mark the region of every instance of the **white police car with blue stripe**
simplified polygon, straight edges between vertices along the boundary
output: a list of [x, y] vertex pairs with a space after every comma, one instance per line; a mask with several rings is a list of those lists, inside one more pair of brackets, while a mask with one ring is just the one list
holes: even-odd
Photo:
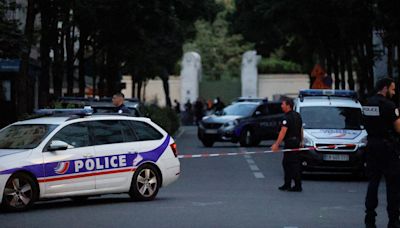
[[177, 157], [176, 145], [173, 139], [161, 128], [155, 124], [149, 119], [116, 115], [100, 115], [98, 116], [66, 117], [47, 117], [17, 122], [0, 130], [0, 201], [4, 209], [15, 211], [25, 210], [32, 206], [36, 200], [53, 198], [68, 197], [75, 199], [85, 199], [89, 196], [113, 193], [127, 193], [136, 200], [153, 200], [156, 196], [160, 187], [166, 186], [177, 180], [180, 174], [180, 163]]

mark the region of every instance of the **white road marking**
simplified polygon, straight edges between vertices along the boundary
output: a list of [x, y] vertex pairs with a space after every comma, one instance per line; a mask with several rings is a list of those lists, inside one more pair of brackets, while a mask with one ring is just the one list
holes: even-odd
[[265, 177], [262, 172], [253, 172], [253, 173], [255, 177], [255, 178], [260, 179], [265, 178]]
[[259, 171], [260, 170], [257, 165], [250, 165], [250, 169], [253, 171]]

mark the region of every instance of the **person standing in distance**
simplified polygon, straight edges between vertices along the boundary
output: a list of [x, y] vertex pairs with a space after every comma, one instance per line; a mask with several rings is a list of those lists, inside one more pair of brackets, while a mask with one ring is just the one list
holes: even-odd
[[126, 114], [131, 114], [131, 112], [128, 107], [127, 108], [124, 104], [124, 94], [120, 92], [116, 93], [115, 93], [112, 98], [112, 102], [115, 107], [115, 112], [121, 114], [125, 113]]
[[[294, 104], [293, 100], [283, 96], [281, 106], [282, 110], [285, 114], [285, 115], [281, 123], [281, 129], [278, 138], [274, 144], [272, 145], [272, 149], [274, 152], [279, 150], [279, 146], [283, 140], [285, 144], [284, 149], [291, 149], [298, 148], [302, 146], [303, 138], [303, 134], [302, 119], [299, 113], [298, 113], [293, 110]], [[283, 159], [282, 163], [284, 171], [284, 184], [278, 189], [284, 191], [302, 192], [301, 175], [301, 158], [299, 152], [284, 152]], [[294, 180], [294, 187], [291, 186], [292, 180]]]
[[398, 147], [395, 142], [395, 137], [398, 137], [395, 126], [399, 124], [399, 112], [394, 103], [390, 99], [395, 95], [395, 84], [393, 80], [389, 78], [380, 79], [376, 84], [376, 88], [377, 93], [368, 99], [363, 109], [366, 130], [368, 134], [368, 141], [366, 149], [367, 174], [369, 179], [368, 187], [365, 201], [366, 213], [364, 222], [367, 228], [376, 228], [375, 220], [376, 214], [375, 210], [378, 205], [378, 191], [380, 180], [384, 175], [386, 183], [387, 205], [387, 211], [389, 219], [388, 228], [400, 228], [399, 216], [400, 172], [400, 159], [395, 147]]

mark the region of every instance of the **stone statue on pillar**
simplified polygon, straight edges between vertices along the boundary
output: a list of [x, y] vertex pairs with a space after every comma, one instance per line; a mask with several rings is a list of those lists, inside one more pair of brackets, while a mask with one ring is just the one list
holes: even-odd
[[199, 54], [195, 52], [188, 52], [183, 55], [181, 74], [181, 105], [184, 105], [189, 100], [192, 104], [199, 96], [199, 82], [201, 79], [201, 58]]
[[261, 56], [257, 55], [256, 51], [252, 50], [253, 51], [248, 51], [243, 54], [241, 68], [241, 78], [242, 90], [241, 94], [242, 96], [251, 97], [257, 97], [258, 95], [258, 73], [257, 66], [261, 59]]

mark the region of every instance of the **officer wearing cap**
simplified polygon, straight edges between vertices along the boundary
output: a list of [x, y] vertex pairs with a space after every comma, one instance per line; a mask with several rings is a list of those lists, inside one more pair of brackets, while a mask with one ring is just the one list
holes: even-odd
[[[294, 103], [292, 99], [283, 96], [281, 107], [285, 115], [282, 121], [281, 125], [281, 129], [277, 140], [272, 146], [273, 151], [279, 151], [279, 146], [283, 140], [285, 144], [285, 149], [292, 149], [302, 147], [303, 137], [302, 119], [299, 113], [295, 112], [293, 109]], [[278, 189], [284, 191], [302, 192], [301, 175], [301, 158], [298, 152], [285, 152], [283, 156], [283, 161], [282, 163], [284, 171], [284, 184]], [[293, 179], [295, 184], [292, 188], [291, 183]]]
[[116, 93], [115, 93], [112, 98], [112, 102], [115, 107], [115, 112], [121, 114], [125, 113], [127, 114], [131, 114], [131, 112], [128, 107], [127, 108], [124, 104], [124, 94], [120, 92]]
[[393, 80], [389, 78], [380, 79], [376, 84], [376, 94], [369, 98], [366, 104], [363, 108], [363, 112], [365, 120], [365, 125], [368, 135], [368, 141], [366, 150], [367, 172], [369, 179], [368, 188], [365, 203], [366, 209], [365, 224], [367, 228], [371, 228], [376, 227], [375, 222], [376, 213], [375, 210], [378, 204], [378, 188], [381, 177], [385, 176], [387, 197], [387, 211], [389, 219], [388, 228], [400, 227], [399, 217], [400, 171], [400, 163], [399, 154], [396, 153], [396, 145], [394, 140], [397, 136], [395, 125], [399, 123], [399, 113], [391, 99], [395, 93], [395, 84]]

